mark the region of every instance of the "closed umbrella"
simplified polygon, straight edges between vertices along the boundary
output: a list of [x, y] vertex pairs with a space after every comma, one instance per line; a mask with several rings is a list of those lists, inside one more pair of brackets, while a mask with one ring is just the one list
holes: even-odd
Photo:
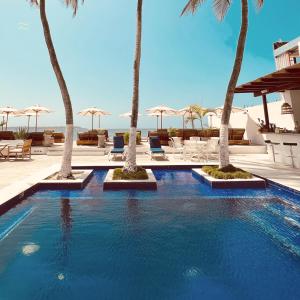
[[0, 108], [0, 113], [5, 116], [6, 116], [6, 119], [5, 130], [7, 130], [8, 121], [9, 115], [10, 115], [16, 112], [18, 110], [14, 108], [9, 106], [7, 106], [5, 107]]
[[35, 117], [35, 132], [37, 132], [38, 115], [42, 114], [43, 113], [50, 113], [51, 111], [50, 109], [39, 105], [36, 105], [28, 107], [21, 111], [25, 114], [32, 113]]
[[161, 118], [161, 130], [162, 128], [162, 119], [163, 115], [172, 116], [177, 114], [177, 110], [174, 109], [163, 105], [159, 106], [158, 106], [145, 110], [149, 113], [155, 114], [159, 114]]

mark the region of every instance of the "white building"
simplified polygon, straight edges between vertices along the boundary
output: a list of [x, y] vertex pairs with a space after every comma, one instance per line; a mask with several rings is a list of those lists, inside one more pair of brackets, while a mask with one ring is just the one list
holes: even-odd
[[[246, 113], [239, 112], [231, 114], [230, 125], [233, 128], [245, 128], [245, 139], [249, 139], [254, 144], [263, 145], [266, 141], [271, 152], [272, 150], [272, 158], [276, 161], [282, 162], [300, 168], [300, 62], [300, 37], [289, 42], [278, 42], [274, 43], [274, 58], [277, 71], [247, 83], [241, 85], [236, 88], [236, 93], [251, 93], [255, 97], [262, 96], [262, 104], [245, 108]], [[267, 95], [272, 93], [279, 93], [280, 101], [267, 103]], [[211, 127], [220, 127], [220, 117], [214, 116], [208, 119]], [[264, 126], [262, 132], [259, 131], [259, 120], [263, 120]], [[275, 131], [273, 123], [276, 127]]]

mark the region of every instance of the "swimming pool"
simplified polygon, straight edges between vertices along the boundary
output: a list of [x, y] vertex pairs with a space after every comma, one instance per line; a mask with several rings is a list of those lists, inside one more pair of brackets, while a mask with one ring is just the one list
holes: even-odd
[[0, 217], [0, 299], [199, 299], [300, 299], [300, 209], [299, 196], [290, 194], [276, 188], [264, 190], [211, 190], [188, 170], [153, 170], [158, 182], [158, 191], [102, 191], [102, 184], [106, 171], [96, 171], [85, 189], [81, 191], [38, 191]]

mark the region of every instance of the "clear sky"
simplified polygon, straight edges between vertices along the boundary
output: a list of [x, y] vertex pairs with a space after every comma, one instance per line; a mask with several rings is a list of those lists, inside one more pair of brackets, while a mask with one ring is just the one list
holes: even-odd
[[[227, 84], [233, 62], [237, 36], [240, 24], [240, 0], [234, 0], [231, 9], [222, 24], [216, 20], [211, 7], [211, 0], [202, 6], [196, 15], [180, 17], [180, 13], [187, 0], [144, 0], [144, 12], [140, 96], [140, 112], [143, 113], [146, 108], [162, 104], [178, 109], [190, 104], [197, 103], [207, 107], [222, 106]], [[75, 113], [87, 107], [95, 106], [110, 111], [114, 115], [103, 118], [103, 127], [118, 128], [128, 127], [130, 120], [119, 118], [119, 114], [130, 110], [131, 104], [136, 17], [136, 0], [85, 0], [84, 6], [80, 6], [77, 16], [73, 19], [71, 9], [65, 8], [62, 0], [47, 0], [47, 12], [55, 47], [70, 93]], [[52, 108], [55, 112], [40, 118], [40, 126], [64, 125], [64, 110], [59, 90], [50, 63], [42, 32], [38, 9], [30, 6], [26, 0], [0, 0], [1, 7], [0, 14], [0, 106], [9, 105], [20, 108], [38, 104]], [[265, 0], [265, 7], [258, 13], [251, 0], [249, 0], [250, 12], [249, 34], [240, 83], [251, 80], [274, 70], [272, 43], [278, 39], [289, 40], [299, 37], [299, 22], [300, 0], [283, 1], [277, 0]], [[260, 103], [260, 99], [247, 95], [235, 97], [234, 105], [240, 106]], [[155, 127], [155, 119], [143, 116], [139, 121], [139, 128]], [[75, 125], [86, 127], [90, 126], [90, 118], [75, 115]], [[179, 126], [180, 120], [176, 118], [167, 118], [164, 126]], [[9, 125], [26, 125], [26, 120], [14, 118]]]

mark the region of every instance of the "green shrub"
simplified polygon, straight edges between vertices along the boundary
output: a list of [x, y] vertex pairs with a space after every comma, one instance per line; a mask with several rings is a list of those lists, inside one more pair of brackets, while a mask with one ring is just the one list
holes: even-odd
[[169, 137], [176, 137], [176, 128], [174, 128], [170, 127], [168, 130]]
[[[139, 145], [141, 144], [141, 135], [138, 131], [136, 134], [136, 144]], [[129, 141], [129, 132], [125, 132], [124, 137], [124, 143], [128, 145]]]
[[144, 168], [140, 167], [138, 167], [136, 172], [127, 172], [122, 169], [123, 168], [118, 168], [114, 169], [113, 178], [113, 180], [144, 180], [148, 179], [148, 175], [146, 170]]
[[25, 140], [27, 139], [29, 135], [26, 127], [19, 127], [15, 133], [14, 134], [14, 135], [16, 139]]
[[252, 174], [243, 170], [239, 168], [237, 168], [232, 165], [229, 165], [220, 169], [216, 166], [204, 166], [202, 169], [203, 171], [212, 177], [218, 179], [226, 179], [224, 180], [233, 179], [248, 179], [252, 178]]

